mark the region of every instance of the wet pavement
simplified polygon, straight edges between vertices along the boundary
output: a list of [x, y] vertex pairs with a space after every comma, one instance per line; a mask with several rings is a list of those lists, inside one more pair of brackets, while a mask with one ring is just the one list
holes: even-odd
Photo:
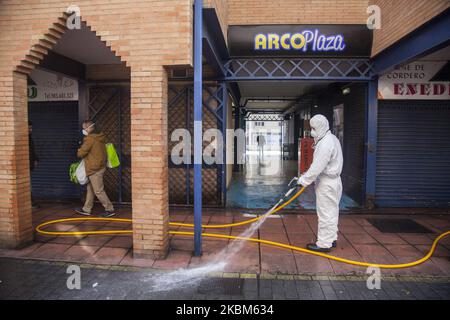
[[[227, 192], [227, 206], [233, 208], [266, 209], [271, 207], [290, 189], [286, 186], [292, 178], [298, 176], [298, 162], [293, 160], [283, 160], [280, 155], [267, 155], [261, 158], [256, 155], [246, 156], [246, 163], [243, 168], [242, 172], [233, 173], [233, 178], [231, 183]], [[315, 195], [313, 187], [306, 189], [304, 193], [296, 200], [286, 207], [289, 209], [298, 209], [315, 210]], [[344, 194], [340, 204], [340, 210], [346, 210], [357, 207], [359, 205], [348, 196]]]
[[233, 299], [268, 300], [419, 300], [450, 300], [450, 278], [388, 277], [381, 279], [379, 288], [368, 289], [367, 279], [363, 277], [302, 277], [278, 278], [208, 277], [201, 278], [187, 286], [179, 286], [168, 291], [155, 290], [152, 285], [152, 280], [163, 275], [159, 270], [139, 269], [121, 269], [116, 266], [100, 266], [81, 264], [79, 271], [79, 288], [75, 285], [73, 265], [66, 263], [0, 258], [0, 299], [40, 300], [44, 299], [77, 300], [83, 299], [92, 300], [100, 299], [105, 300], [192, 300], [229, 300]]
[[[130, 235], [119, 235], [63, 236], [55, 237], [35, 234], [35, 243], [19, 250], [0, 250], [0, 257], [72, 262], [83, 264], [108, 265], [139, 267], [149, 267], [160, 270], [175, 270], [181, 268], [195, 268], [206, 264], [217, 257], [218, 252], [230, 252], [231, 241], [213, 238], [203, 238], [203, 256], [193, 257], [193, 241], [191, 237], [181, 236], [170, 236], [170, 250], [165, 260], [135, 259], [132, 253], [132, 239]], [[342, 215], [340, 219], [338, 245], [331, 254], [340, 257], [374, 263], [401, 263], [413, 261], [421, 258], [427, 253], [435, 237], [441, 233], [450, 230], [450, 215]], [[250, 276], [293, 275], [365, 275], [366, 268], [349, 265], [327, 259], [298, 252], [255, 243], [245, 243], [233, 257], [226, 256], [226, 265], [221, 272]], [[316, 239], [317, 219], [315, 215], [282, 214], [269, 217], [253, 237], [303, 247]], [[382, 270], [382, 275], [427, 276], [450, 276], [450, 236], [440, 242], [435, 253], [430, 260], [416, 267], [404, 269]], [[403, 218], [415, 222], [428, 229], [432, 233], [382, 232], [369, 222], [371, 218], [392, 219]], [[33, 225], [53, 219], [79, 217], [74, 214], [72, 205], [47, 203], [33, 213]], [[249, 212], [228, 210], [204, 209], [203, 224], [215, 224], [228, 223], [246, 220], [254, 216]], [[128, 229], [132, 227], [130, 223], [78, 222], [50, 226], [50, 230], [85, 230]], [[192, 223], [194, 218], [190, 209], [172, 209], [170, 213], [170, 221]], [[246, 225], [232, 228], [208, 230], [208, 232], [230, 235], [239, 235], [246, 230]], [[131, 209], [125, 207], [118, 209], [120, 218], [131, 218]], [[97, 212], [102, 213], [101, 208], [96, 208]], [[171, 227], [171, 231], [179, 229]]]

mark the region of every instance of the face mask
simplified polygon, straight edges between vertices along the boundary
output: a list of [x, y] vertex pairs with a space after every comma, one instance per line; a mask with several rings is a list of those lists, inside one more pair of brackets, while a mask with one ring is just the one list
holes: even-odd
[[313, 138], [317, 137], [317, 135], [316, 130], [312, 129], [310, 133], [311, 137]]
[[87, 129], [88, 129], [94, 125], [96, 123], [91, 124], [88, 128], [82, 130], [82, 134], [85, 136], [89, 135], [88, 134]]

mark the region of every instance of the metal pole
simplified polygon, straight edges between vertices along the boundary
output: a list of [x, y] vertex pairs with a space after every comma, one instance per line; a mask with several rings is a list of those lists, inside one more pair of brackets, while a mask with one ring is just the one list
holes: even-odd
[[[186, 120], [185, 125], [188, 131], [189, 129], [190, 131], [190, 124], [191, 102], [191, 91], [190, 87], [186, 86], [184, 90], [185, 90], [186, 102]], [[186, 205], [190, 205], [190, 193], [191, 195], [190, 186], [190, 172], [191, 166], [190, 168], [191, 157], [190, 157], [188, 162], [185, 164], [185, 168], [186, 172], [185, 171], [186, 187]], [[191, 146], [188, 147], [191, 148]]]
[[202, 239], [201, 234], [202, 230], [201, 226], [202, 222], [202, 147], [202, 36], [203, 38], [202, 31], [203, 25], [202, 12], [203, 0], [195, 0], [194, 7], [194, 240], [195, 256], [200, 256], [202, 252]]
[[227, 138], [227, 123], [228, 101], [228, 93], [227, 86], [225, 82], [221, 83], [222, 103], [222, 124], [223, 146], [222, 145], [223, 150], [222, 175], [222, 195], [223, 207], [226, 207], [227, 195]]
[[123, 88], [119, 87], [119, 91], [118, 112], [119, 132], [119, 146], [118, 146], [120, 166], [119, 167], [119, 194], [118, 196], [119, 204], [121, 204], [123, 200], [123, 187], [122, 185], [123, 179], [122, 150], [122, 145], [123, 141], [122, 136], [123, 132], [122, 123], [122, 112], [121, 103], [122, 93], [122, 89]]
[[376, 168], [377, 134], [378, 106], [378, 100], [377, 96], [378, 88], [378, 78], [374, 77], [368, 84], [367, 107], [367, 126], [366, 155], [366, 163], [365, 202], [366, 207], [370, 209], [374, 207], [376, 184]]

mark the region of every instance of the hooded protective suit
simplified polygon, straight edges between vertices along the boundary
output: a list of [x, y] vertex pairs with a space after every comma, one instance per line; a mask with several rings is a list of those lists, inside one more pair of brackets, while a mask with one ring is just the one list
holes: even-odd
[[315, 115], [310, 121], [311, 131], [311, 135], [314, 139], [314, 147], [313, 162], [308, 170], [299, 178], [298, 183], [306, 187], [315, 181], [316, 207], [318, 218], [318, 238], [316, 245], [322, 248], [331, 248], [333, 241], [337, 240], [339, 209], [339, 204], [342, 194], [342, 184], [340, 176], [343, 165], [343, 158], [341, 146], [338, 138], [330, 132], [328, 120], [322, 115]]

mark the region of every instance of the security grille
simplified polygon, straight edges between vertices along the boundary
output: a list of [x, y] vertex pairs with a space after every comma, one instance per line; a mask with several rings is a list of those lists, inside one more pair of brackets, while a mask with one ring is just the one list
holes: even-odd
[[113, 143], [120, 158], [121, 166], [115, 169], [108, 169], [105, 174], [104, 182], [106, 191], [111, 200], [117, 202], [131, 202], [131, 147], [130, 92], [129, 87], [121, 86], [94, 86], [89, 88], [89, 116], [98, 126], [107, 137], [107, 141]]
[[369, 80], [372, 72], [372, 65], [368, 60], [358, 59], [231, 59], [225, 63], [225, 79], [228, 81], [251, 80], [316, 80], [343, 80], [347, 81], [352, 80], [360, 80], [365, 81]]
[[[176, 205], [193, 205], [193, 191], [194, 187], [193, 180], [193, 164], [185, 164], [177, 165], [172, 162], [170, 157], [172, 150], [179, 142], [177, 141], [171, 141], [171, 136], [175, 129], [185, 129], [189, 130], [191, 137], [191, 163], [193, 163], [193, 159], [194, 107], [194, 95], [192, 86], [181, 86], [169, 85], [168, 113], [169, 179], [169, 203]], [[223, 205], [222, 192], [222, 180], [221, 167], [217, 165], [204, 165], [202, 171], [202, 181], [203, 203], [207, 205], [218, 206]], [[221, 113], [223, 105], [221, 98], [220, 88], [204, 86], [203, 91], [203, 133], [209, 129], [221, 129]], [[209, 141], [203, 141], [203, 148], [209, 145]]]
[[282, 121], [284, 120], [284, 116], [281, 114], [273, 114], [255, 113], [249, 113], [245, 118], [246, 121]]

